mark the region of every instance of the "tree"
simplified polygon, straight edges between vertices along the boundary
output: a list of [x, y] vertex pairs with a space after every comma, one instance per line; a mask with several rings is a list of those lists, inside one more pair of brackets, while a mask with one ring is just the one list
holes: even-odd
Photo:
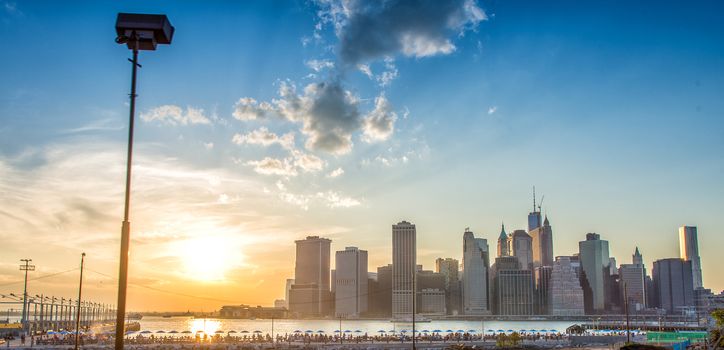
[[724, 331], [722, 330], [724, 327], [724, 309], [716, 309], [711, 314], [712, 318], [716, 321], [717, 328], [711, 331], [711, 335], [712, 347], [717, 348], [724, 348]]
[[506, 347], [508, 344], [508, 336], [504, 333], [499, 333], [496, 340], [496, 346], [499, 347]]
[[512, 346], [517, 346], [520, 341], [521, 341], [521, 337], [519, 333], [517, 332], [513, 332], [510, 336], [510, 342]]

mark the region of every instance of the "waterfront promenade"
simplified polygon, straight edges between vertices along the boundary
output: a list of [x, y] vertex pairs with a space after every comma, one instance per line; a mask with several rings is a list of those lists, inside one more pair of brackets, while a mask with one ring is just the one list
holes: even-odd
[[[412, 345], [411, 338], [405, 335], [377, 336], [362, 335], [358, 336], [343, 336], [341, 340], [339, 336], [294, 334], [288, 335], [277, 335], [273, 340], [270, 334], [256, 334], [249, 336], [177, 336], [145, 336], [139, 335], [126, 338], [126, 348], [142, 350], [226, 350], [269, 349], [409, 349]], [[573, 336], [562, 334], [521, 334], [518, 345], [530, 348], [551, 349], [559, 349], [575, 347], [610, 349], [614, 345], [620, 345], [625, 339], [625, 333], [614, 333], [595, 337], [586, 336], [583, 344]], [[497, 339], [495, 335], [485, 336], [483, 340], [479, 335], [467, 333], [454, 333], [442, 335], [434, 333], [417, 337], [416, 347], [420, 349], [443, 349], [461, 345], [479, 348], [495, 348]], [[17, 338], [4, 346], [15, 350], [24, 349], [65, 349], [72, 348], [74, 343], [74, 334], [69, 334], [64, 336], [46, 335], [27, 339], [24, 345]], [[113, 345], [112, 338], [101, 335], [82, 335], [81, 346], [85, 349], [111, 349]], [[640, 342], [645, 341], [645, 337], [635, 333], [632, 339]]]

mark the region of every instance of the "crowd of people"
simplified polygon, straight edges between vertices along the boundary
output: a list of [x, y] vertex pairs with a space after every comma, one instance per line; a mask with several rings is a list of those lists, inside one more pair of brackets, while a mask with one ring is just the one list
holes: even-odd
[[[320, 345], [327, 344], [332, 345], [337, 344], [348, 345], [355, 344], [408, 343], [412, 341], [411, 334], [408, 330], [395, 333], [380, 333], [376, 335], [372, 335], [365, 333], [351, 334], [339, 333], [335, 334], [301, 333], [267, 334], [257, 333], [237, 335], [223, 334], [215, 334], [211, 335], [201, 332], [190, 335], [183, 335], [133, 334], [126, 337], [125, 344], [132, 347], [152, 348], [160, 350], [181, 348], [186, 349], [201, 349], [205, 347], [215, 348], [219, 345], [225, 345], [227, 350], [236, 349], [244, 349], [245, 344], [251, 346], [275, 343], [279, 345], [298, 346]], [[483, 341], [495, 343], [501, 336], [500, 334], [485, 334], [481, 340], [481, 335], [471, 332], [427, 332], [417, 333], [416, 340], [420, 342], [440, 342], [445, 343], [476, 342]], [[75, 343], [75, 333], [70, 332], [66, 334], [55, 333], [51, 334], [42, 334], [33, 336], [28, 344], [24, 341], [16, 345], [23, 347], [72, 347]], [[515, 333], [521, 341], [530, 343], [551, 342], [560, 342], [568, 339], [568, 335], [557, 333], [523, 333]], [[104, 333], [84, 333], [79, 335], [79, 344], [85, 347], [92, 346], [104, 347], [113, 345], [112, 334]]]

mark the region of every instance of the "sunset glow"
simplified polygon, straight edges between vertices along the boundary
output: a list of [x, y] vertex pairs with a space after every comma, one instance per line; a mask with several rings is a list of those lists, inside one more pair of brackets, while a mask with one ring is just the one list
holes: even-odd
[[[528, 212], [539, 210], [554, 226], [553, 256], [574, 256], [588, 233], [600, 233], [618, 264], [629, 263], [634, 249], [639, 249], [650, 274], [654, 260], [679, 257], [678, 227], [696, 225], [703, 284], [715, 293], [724, 289], [721, 224], [724, 183], [724, 28], [722, 0], [687, 4], [590, 1], [541, 2], [537, 1], [440, 0], [423, 2], [425, 6], [393, 6], [417, 1], [267, 0], [231, 1], [38, 1], [0, 0], [0, 40], [2, 44], [0, 90], [0, 294], [22, 295], [25, 275], [18, 269], [19, 259], [32, 259], [36, 269], [28, 273], [28, 294], [77, 299], [81, 253], [86, 253], [83, 298], [108, 305], [118, 304], [119, 267], [127, 169], [132, 51], [116, 42], [114, 20], [119, 12], [166, 13], [176, 29], [172, 44], [139, 53], [129, 212], [128, 311], [217, 311], [222, 305], [285, 306], [287, 279], [295, 278], [296, 241], [315, 235], [330, 240], [330, 269], [335, 269], [335, 253], [351, 246], [368, 252], [368, 271], [373, 273], [393, 262], [391, 225], [404, 220], [416, 224], [416, 264], [433, 271], [438, 258], [462, 259], [465, 227], [495, 248], [503, 222], [508, 233], [529, 229]], [[196, 319], [191, 328], [212, 334], [220, 323]]]

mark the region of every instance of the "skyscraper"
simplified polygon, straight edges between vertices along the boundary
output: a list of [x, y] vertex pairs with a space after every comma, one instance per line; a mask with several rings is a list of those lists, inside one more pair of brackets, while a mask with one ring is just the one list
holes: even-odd
[[692, 262], [689, 260], [670, 258], [658, 260], [653, 263], [653, 274], [654, 293], [656, 300], [656, 306], [665, 309], [669, 314], [677, 313], [681, 313], [683, 308], [691, 307], [695, 307], [694, 291], [693, 287]]
[[447, 314], [458, 315], [461, 311], [461, 283], [459, 273], [459, 264], [458, 260], [450, 258], [438, 258], [436, 261], [436, 272], [443, 274], [445, 276], [446, 306]]
[[504, 226], [502, 223], [501, 228], [501, 232], [498, 239], [497, 244], [497, 256], [500, 257], [507, 256], [511, 255], [511, 254], [508, 248], [509, 245], [508, 240], [508, 236], [505, 231]]
[[393, 261], [392, 265], [393, 269], [392, 282], [392, 316], [396, 319], [412, 318], [413, 308], [413, 304], [415, 300], [414, 282], [413, 282], [416, 272], [416, 226], [406, 221], [402, 221], [397, 224], [392, 226], [392, 251]]
[[528, 233], [541, 226], [541, 217], [540, 206], [536, 203], [535, 194], [535, 186], [533, 189], [533, 211], [529, 213], [528, 218]]
[[544, 266], [553, 266], [553, 248], [552, 229], [546, 215], [542, 226], [528, 232], [532, 239], [533, 255], [533, 263], [535, 267]]
[[571, 258], [567, 256], [558, 256], [555, 261], [552, 269], [550, 281], [550, 314], [558, 316], [572, 316], [584, 314], [584, 295], [579, 278], [574, 267], [571, 263]]
[[591, 301], [588, 303], [591, 307], [590, 312], [601, 312], [605, 310], [606, 304], [606, 290], [610, 273], [609, 268], [610, 263], [608, 241], [601, 240], [599, 234], [593, 233], [587, 233], [585, 241], [579, 242], [579, 255], [581, 266], [591, 290]]
[[336, 317], [358, 317], [368, 310], [368, 275], [367, 271], [368, 259], [367, 251], [359, 249], [355, 247], [346, 247], [345, 250], [336, 252], [335, 285], [335, 313]]
[[489, 255], [487, 241], [484, 239], [475, 238], [473, 233], [466, 229], [463, 236], [463, 294], [463, 312], [467, 315], [477, 315], [489, 313], [488, 302], [488, 273]]
[[295, 241], [296, 245], [295, 281], [290, 291], [290, 312], [295, 313], [302, 317], [329, 315], [334, 303], [331, 299], [330, 286], [330, 250], [331, 240], [314, 236], [309, 236], [302, 240]]
[[526, 270], [533, 270], [533, 248], [531, 236], [523, 230], [515, 230], [508, 239], [509, 245], [508, 251], [519, 260], [521, 269]]
[[392, 317], [392, 273], [393, 269], [391, 264], [377, 268], [377, 291], [369, 296], [369, 301], [375, 305], [375, 313], [383, 317]]
[[697, 226], [683, 226], [679, 228], [680, 259], [691, 261], [693, 281], [693, 289], [703, 288], [702, 271], [698, 248]]
[[535, 296], [535, 306], [536, 314], [541, 315], [546, 315], [550, 314], [550, 296], [551, 286], [550, 286], [552, 270], [552, 266], [540, 266], [534, 268]]
[[[627, 293], [629, 310], [638, 311], [643, 309], [647, 306], [646, 295], [646, 271], [643, 262], [643, 258], [639, 251], [637, 246], [634, 253], [632, 256], [632, 264], [621, 264], [618, 270], [621, 291], [620, 295], [625, 298]], [[627, 302], [624, 299], [622, 306]]]
[[534, 303], [535, 293], [532, 270], [522, 270], [518, 259], [514, 257], [499, 257], [495, 259], [495, 273], [493, 287], [495, 297], [493, 305], [495, 313], [499, 315], [530, 315], [534, 314]]
[[294, 283], [294, 279], [286, 279], [285, 288], [285, 306], [288, 310], [289, 309], [290, 297], [290, 292], [291, 288]]

